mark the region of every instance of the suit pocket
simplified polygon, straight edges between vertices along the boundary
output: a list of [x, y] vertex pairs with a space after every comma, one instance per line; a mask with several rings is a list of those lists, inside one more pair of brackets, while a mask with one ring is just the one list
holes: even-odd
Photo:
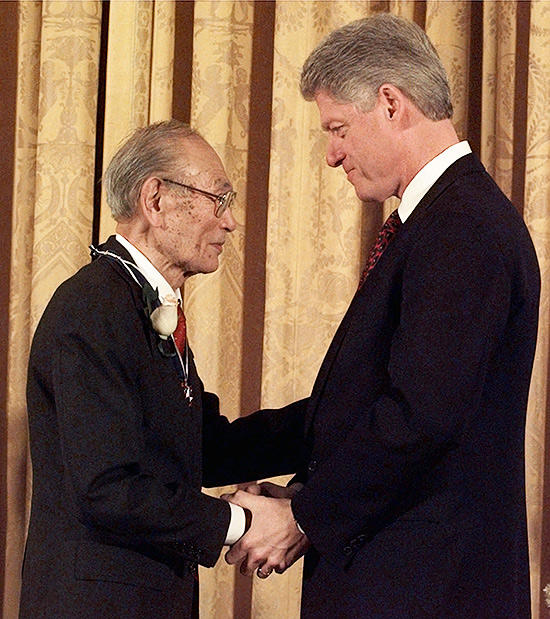
[[108, 582], [147, 588], [159, 591], [165, 591], [171, 587], [176, 577], [173, 571], [164, 564], [153, 560], [141, 554], [128, 549], [91, 542], [80, 542], [76, 548], [75, 561], [75, 576], [77, 580], [96, 581]]

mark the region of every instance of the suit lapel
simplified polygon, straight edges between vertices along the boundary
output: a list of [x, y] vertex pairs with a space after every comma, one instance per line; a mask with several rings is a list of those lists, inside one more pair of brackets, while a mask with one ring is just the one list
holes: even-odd
[[[402, 225], [398, 234], [381, 258], [375, 269], [380, 269], [380, 275], [384, 275], [383, 269], [391, 268], [391, 258], [402, 251], [407, 245], [407, 239], [414, 230], [415, 226], [427, 215], [431, 206], [448, 187], [462, 177], [469, 174], [483, 172], [484, 168], [475, 155], [469, 154], [457, 160], [442, 174], [424, 196], [407, 220]], [[316, 378], [309, 401], [305, 424], [307, 435], [312, 423], [327, 380], [330, 375], [332, 367], [345, 342], [347, 332], [359, 313], [361, 317], [366, 313], [371, 295], [375, 294], [375, 289], [377, 276], [373, 273], [367, 278], [361, 289], [357, 291], [330, 345]]]

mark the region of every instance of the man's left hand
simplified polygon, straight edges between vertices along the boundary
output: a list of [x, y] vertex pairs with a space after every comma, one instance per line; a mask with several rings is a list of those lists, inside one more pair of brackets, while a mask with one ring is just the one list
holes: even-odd
[[241, 573], [245, 575], [252, 575], [255, 570], [260, 578], [267, 578], [273, 570], [281, 574], [306, 552], [310, 544], [307, 536], [299, 531], [292, 512], [289, 498], [274, 498], [252, 494], [248, 492], [240, 490], [231, 495], [224, 495], [224, 499], [248, 509], [252, 512], [252, 522], [249, 530], [231, 548], [225, 555], [226, 561], [230, 564], [241, 563], [240, 568]]

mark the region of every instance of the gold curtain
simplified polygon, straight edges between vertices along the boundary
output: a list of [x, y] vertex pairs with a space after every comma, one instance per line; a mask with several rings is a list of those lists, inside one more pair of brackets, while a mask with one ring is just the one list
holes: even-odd
[[548, 391], [550, 373], [548, 365], [550, 358], [549, 333], [550, 315], [550, 128], [548, 111], [550, 103], [550, 7], [548, 2], [532, 2], [530, 18], [531, 27], [527, 33], [529, 70], [526, 93], [516, 93], [516, 98], [526, 95], [526, 112], [525, 125], [515, 127], [514, 139], [519, 132], [525, 132], [524, 217], [530, 229], [537, 252], [542, 276], [542, 291], [539, 333], [533, 379], [531, 386], [526, 439], [527, 455], [526, 469], [527, 477], [527, 502], [529, 522], [532, 591], [534, 608], [541, 608], [541, 617], [550, 616], [550, 498], [549, 494], [550, 484], [549, 454], [550, 446]]
[[[171, 117], [172, 104], [175, 2], [162, 1], [151, 2], [147, 0], [119, 0], [110, 4], [109, 12], [108, 42], [106, 74], [106, 90], [104, 120], [105, 129], [103, 139], [103, 161], [107, 164], [121, 142], [137, 127]], [[115, 224], [103, 199], [100, 217], [100, 238], [104, 239], [114, 232]]]
[[[191, 123], [205, 136], [222, 158], [239, 196], [244, 196], [247, 180], [247, 136], [249, 115], [252, 33], [254, 10], [253, 4], [248, 2], [196, 2], [193, 29], [194, 50], [192, 72]], [[240, 415], [243, 317], [242, 297], [243, 292], [244, 233], [246, 221], [245, 203], [241, 197], [233, 209], [238, 226], [225, 245], [223, 262], [217, 272], [209, 277], [200, 275], [191, 279], [185, 288], [185, 302], [189, 328], [189, 338], [195, 354], [198, 369], [208, 389], [220, 395], [223, 413], [232, 419]], [[201, 617], [223, 617], [232, 616], [234, 606], [249, 609], [250, 583], [233, 568], [227, 565], [222, 557], [214, 570], [200, 569], [201, 594], [200, 599]], [[222, 489], [210, 493], [218, 496]], [[219, 342], [213, 347], [210, 342]]]
[[[219, 153], [240, 197], [234, 210], [238, 226], [227, 244], [218, 272], [191, 279], [184, 292], [192, 345], [205, 385], [220, 395], [223, 412], [232, 419], [259, 406], [279, 406], [308, 394], [324, 352], [353, 294], [365, 252], [392, 200], [382, 209], [361, 205], [340, 170], [331, 170], [324, 161], [324, 143], [315, 106], [300, 99], [297, 80], [304, 58], [327, 32], [349, 21], [384, 9], [417, 21], [429, 33], [449, 73], [455, 106], [455, 124], [460, 135], [468, 138], [493, 176], [523, 214], [535, 242], [543, 279], [540, 331], [529, 407], [526, 468], [534, 619], [548, 616], [542, 588], [549, 582], [550, 492], [543, 479], [550, 460], [544, 434], [550, 436], [548, 397], [550, 232], [550, 142], [548, 109], [550, 105], [550, 1], [339, 1], [123, 1], [23, 1], [19, 1], [16, 110], [10, 270], [6, 416], [4, 443], [7, 502], [2, 616], [16, 618], [20, 569], [30, 489], [24, 391], [27, 358], [33, 330], [54, 288], [88, 260], [88, 246], [96, 234], [102, 240], [115, 229], [107, 208], [94, 194], [94, 183], [121, 140], [135, 127], [173, 115], [181, 98], [188, 102], [189, 119]], [[201, 570], [201, 616], [211, 618], [298, 618], [302, 562], [284, 574], [264, 581], [242, 577], [221, 558], [214, 570]], [[188, 67], [189, 82], [181, 82], [181, 66]], [[187, 57], [178, 55], [183, 31]]]
[[26, 367], [33, 330], [46, 304], [56, 287], [87, 261], [87, 249], [91, 235], [93, 210], [92, 206], [97, 84], [101, 10], [99, 2], [22, 2], [19, 7], [19, 32], [16, 134], [13, 197], [8, 354], [6, 436], [7, 467], [5, 471], [8, 509], [5, 518], [6, 544], [4, 598], [5, 617], [16, 617], [19, 589], [19, 579], [30, 488], [30, 469], [28, 465], [25, 398]]

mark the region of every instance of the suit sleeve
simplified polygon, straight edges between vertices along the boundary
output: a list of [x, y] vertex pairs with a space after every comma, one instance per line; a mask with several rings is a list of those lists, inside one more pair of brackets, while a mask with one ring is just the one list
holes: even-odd
[[307, 399], [301, 400], [280, 409], [265, 409], [238, 419], [230, 423], [226, 418], [218, 414], [218, 397], [205, 392], [203, 408], [204, 412], [203, 437], [203, 463], [204, 485], [210, 487], [251, 481], [279, 475], [294, 473], [304, 466], [309, 451], [304, 439], [304, 421]]
[[510, 277], [501, 254], [486, 235], [467, 217], [453, 216], [439, 218], [439, 224], [429, 227], [416, 242], [406, 261], [403, 274], [399, 321], [392, 338], [387, 371], [387, 386], [368, 409], [357, 416], [355, 424], [341, 444], [335, 445], [329, 457], [321, 462], [292, 503], [294, 514], [317, 550], [331, 562], [342, 565], [350, 559], [350, 540], [370, 538], [410, 507], [417, 499], [414, 486], [416, 480], [436, 466], [442, 456], [454, 448], [462, 432], [466, 432], [469, 416], [477, 413], [489, 359], [505, 326], [510, 305]]

